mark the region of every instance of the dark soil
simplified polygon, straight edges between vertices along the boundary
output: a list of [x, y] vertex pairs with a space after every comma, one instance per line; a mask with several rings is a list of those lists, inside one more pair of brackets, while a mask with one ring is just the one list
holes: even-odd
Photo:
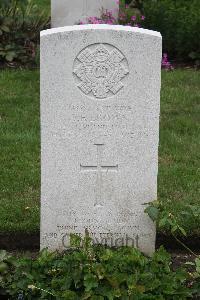
[[[40, 237], [39, 232], [35, 232], [37, 233], [29, 233], [31, 234], [23, 233], [0, 233], [0, 249], [4, 249], [10, 251], [16, 251], [14, 250], [23, 251], [39, 251], [40, 243]], [[166, 235], [162, 234], [157, 234], [156, 248], [158, 248], [162, 245], [169, 251], [181, 251], [185, 250], [183, 246], [182, 246], [171, 236]], [[191, 236], [188, 238], [181, 239], [182, 242], [191, 249], [195, 252], [200, 252], [200, 237], [198, 236]]]

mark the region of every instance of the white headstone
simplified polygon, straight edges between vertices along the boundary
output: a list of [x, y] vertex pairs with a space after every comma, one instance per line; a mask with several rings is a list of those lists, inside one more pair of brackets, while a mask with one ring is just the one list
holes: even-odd
[[47, 247], [52, 250], [59, 249], [64, 249], [69, 246], [69, 237], [72, 232], [84, 236], [86, 229], [95, 243], [105, 243], [112, 246], [128, 245], [138, 247], [145, 253], [150, 254], [155, 250], [155, 225], [144, 212], [145, 204], [157, 199], [158, 144], [159, 140], [160, 75], [161, 63], [161, 38], [160, 33], [142, 29], [120, 26], [98, 25], [82, 25], [48, 30], [41, 33], [41, 157], [42, 168], [41, 213], [41, 248]]
[[116, 0], [51, 0], [51, 20], [52, 28], [56, 27], [60, 27], [70, 25], [78, 24], [79, 21], [83, 21], [85, 22], [88, 17], [100, 17], [102, 10], [102, 8], [107, 10], [112, 11], [114, 17], [117, 17], [118, 13], [119, 6]]

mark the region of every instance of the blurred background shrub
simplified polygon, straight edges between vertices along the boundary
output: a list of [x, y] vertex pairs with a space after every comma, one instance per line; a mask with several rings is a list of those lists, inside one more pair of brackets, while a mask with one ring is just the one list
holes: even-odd
[[[178, 61], [187, 62], [192, 59], [196, 61], [199, 65], [200, 53], [200, 0], [143, 0], [143, 2], [139, 1], [140, 5], [140, 8], [145, 16], [145, 19], [143, 25], [146, 28], [154, 30], [161, 32], [163, 39], [163, 52], [167, 52], [171, 59]], [[131, 1], [137, 3], [138, 1]]]
[[[161, 32], [163, 39], [163, 52], [166, 60], [166, 54], [169, 59], [174, 61], [189, 64], [194, 63], [199, 66], [200, 64], [200, 0], [120, 0], [120, 12], [118, 20], [114, 19], [111, 11], [102, 11], [102, 15], [100, 19], [92, 16], [88, 19], [88, 23], [97, 23], [118, 24], [141, 27], [154, 30]], [[50, 0], [0, 0], [0, 66], [10, 65], [8, 66], [23, 65], [38, 65], [39, 57], [39, 32], [49, 27], [50, 23]]]
[[29, 64], [34, 65], [38, 61], [37, 56], [39, 40], [39, 32], [44, 29], [48, 27], [49, 21], [49, 16], [44, 12], [39, 10], [32, 0], [0, 0], [0, 62], [3, 64], [8, 63], [12, 64], [13, 60], [17, 64]]

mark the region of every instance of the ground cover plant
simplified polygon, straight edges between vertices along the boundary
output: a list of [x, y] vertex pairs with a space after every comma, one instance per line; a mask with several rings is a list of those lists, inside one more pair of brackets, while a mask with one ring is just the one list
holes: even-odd
[[[1, 141], [0, 146], [1, 155], [0, 160], [1, 167], [0, 172], [0, 232], [39, 232], [40, 173], [40, 148], [39, 125], [39, 71], [35, 70], [5, 70], [0, 73], [0, 137]], [[200, 158], [199, 119], [200, 75], [198, 71], [190, 70], [175, 70], [171, 72], [162, 71], [161, 110], [160, 129], [159, 165], [158, 188], [158, 196], [165, 213], [173, 215], [177, 222], [186, 232], [188, 236], [199, 234], [200, 222], [200, 214], [194, 218], [193, 210], [198, 213], [196, 208], [199, 204], [199, 164]], [[168, 225], [159, 227], [161, 232], [169, 232]], [[187, 205], [191, 205], [189, 210]]]
[[162, 247], [154, 253], [151, 258], [145, 257], [139, 250], [129, 247], [125, 247], [113, 249], [102, 246], [92, 246], [87, 234], [83, 240], [77, 236], [71, 236], [71, 245], [75, 249], [66, 251], [64, 254], [55, 253], [50, 253], [45, 249], [34, 259], [26, 257], [17, 257], [11, 256], [4, 251], [0, 251], [0, 295], [9, 297], [9, 299], [19, 299], [23, 300], [28, 299], [66, 299], [71, 300], [86, 299], [101, 300], [106, 299], [110, 300], [114, 299], [155, 300], [180, 300], [189, 299], [193, 296], [200, 296], [200, 266], [198, 258], [194, 263], [189, 263], [184, 267], [173, 270], [170, 256]]

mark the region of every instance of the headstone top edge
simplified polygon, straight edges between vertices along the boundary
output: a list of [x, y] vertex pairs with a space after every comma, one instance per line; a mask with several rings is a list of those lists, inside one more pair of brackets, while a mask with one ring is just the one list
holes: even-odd
[[94, 30], [92, 29], [99, 30], [106, 30], [126, 32], [130, 32], [144, 34], [153, 36], [157, 37], [162, 38], [160, 32], [150, 30], [142, 28], [128, 26], [118, 25], [98, 24], [88, 24], [84, 25], [77, 25], [60, 27], [44, 30], [40, 32], [40, 35], [41, 37], [58, 33], [68, 32], [90, 30]]

